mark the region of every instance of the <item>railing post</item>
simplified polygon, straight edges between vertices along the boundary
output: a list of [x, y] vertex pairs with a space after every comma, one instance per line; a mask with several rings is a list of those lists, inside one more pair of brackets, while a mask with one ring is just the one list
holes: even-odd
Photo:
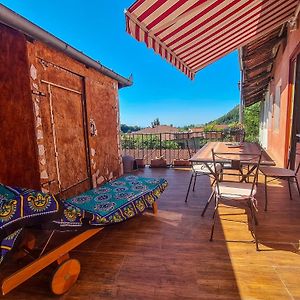
[[142, 133], [141, 139], [142, 137], [141, 141], [142, 139], [142, 158], [144, 159], [145, 156], [145, 152], [144, 147], [145, 149], [144, 144], [144, 136]]
[[160, 147], [159, 148], [160, 152], [160, 156], [162, 156], [162, 135], [160, 132], [159, 136], [160, 134]]

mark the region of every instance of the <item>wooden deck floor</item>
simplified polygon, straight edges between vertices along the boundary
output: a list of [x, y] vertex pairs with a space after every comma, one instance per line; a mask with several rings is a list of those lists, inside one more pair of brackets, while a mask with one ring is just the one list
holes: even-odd
[[[259, 186], [258, 197], [260, 210], [258, 232], [261, 251], [256, 251], [249, 231], [243, 209], [222, 207], [220, 211], [221, 215], [216, 227], [214, 243], [208, 241], [210, 229], [212, 205], [204, 218], [199, 215], [210, 192], [208, 177], [203, 177], [197, 182], [196, 191], [191, 193], [188, 204], [183, 203], [190, 175], [188, 171], [168, 169], [145, 169], [140, 175], [165, 177], [169, 182], [169, 187], [158, 201], [159, 211], [157, 216], [147, 213], [120, 224], [108, 228], [72, 252], [72, 257], [81, 260], [82, 270], [78, 283], [61, 299], [231, 299], [300, 299], [300, 263], [299, 250], [300, 228], [300, 200], [294, 188], [294, 200], [290, 201], [285, 183], [276, 182], [270, 187], [268, 212], [263, 212], [263, 187]], [[9, 294], [3, 299], [53, 299], [48, 289], [50, 269], [42, 272]]]

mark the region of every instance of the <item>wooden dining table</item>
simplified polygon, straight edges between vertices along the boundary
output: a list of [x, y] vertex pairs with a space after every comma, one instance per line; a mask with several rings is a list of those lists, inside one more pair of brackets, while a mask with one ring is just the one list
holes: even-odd
[[[249, 154], [249, 157], [257, 154], [258, 156], [262, 151], [262, 155], [260, 165], [269, 166], [275, 166], [275, 162], [268, 154], [258, 143], [246, 142], [239, 143], [231, 142], [208, 142], [189, 159], [193, 163], [200, 163], [209, 164], [213, 163], [212, 150], [214, 150], [214, 152], [228, 154], [233, 154], [235, 158], [233, 159], [240, 159], [238, 154], [242, 154], [241, 159], [242, 161], [242, 155], [245, 160], [245, 154]], [[248, 165], [252, 162], [247, 161]], [[223, 161], [218, 161], [221, 162]]]
[[[243, 172], [243, 168], [240, 169], [241, 175], [242, 176], [240, 181], [247, 181], [252, 172], [255, 170], [257, 162], [251, 162], [251, 160], [247, 159], [247, 156], [252, 157], [256, 155], [262, 154], [261, 158], [260, 165], [267, 166], [275, 166], [275, 162], [268, 154], [258, 143], [246, 142], [239, 143], [233, 142], [208, 142], [188, 160], [193, 164], [205, 164], [208, 169], [214, 174], [213, 167], [213, 162], [212, 149], [216, 153], [220, 153], [227, 154], [226, 156], [227, 160], [222, 161], [220, 158], [216, 159], [216, 162], [223, 164], [228, 162], [228, 157], [232, 156], [234, 160], [240, 160], [241, 165], [246, 165], [249, 167], [245, 175]], [[201, 215], [202, 215], [203, 217], [214, 194], [213, 190]], [[239, 154], [243, 154], [240, 157]], [[243, 163], [243, 159], [246, 159]]]

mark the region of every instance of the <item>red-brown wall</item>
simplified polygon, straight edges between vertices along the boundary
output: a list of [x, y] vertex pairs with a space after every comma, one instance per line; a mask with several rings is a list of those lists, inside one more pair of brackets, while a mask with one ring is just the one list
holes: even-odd
[[26, 187], [35, 188], [39, 188], [39, 176], [36, 149], [36, 144], [34, 131], [33, 116], [30, 85], [28, 71], [28, 64], [26, 52], [26, 39], [23, 35], [5, 26], [0, 24], [0, 182], [9, 185], [16, 185]]
[[[48, 186], [40, 184], [50, 182], [48, 165], [54, 166], [55, 155], [46, 157], [46, 152], [51, 150], [49, 144], [50, 138], [46, 144], [43, 129], [49, 126], [41, 116], [42, 103], [48, 101], [46, 85], [41, 83], [41, 79], [51, 81], [55, 79], [50, 77], [54, 74], [56, 83], [61, 83], [77, 90], [82, 90], [82, 97], [86, 110], [86, 130], [90, 170], [89, 175], [91, 180], [98, 184], [121, 175], [122, 171], [121, 156], [119, 141], [118, 83], [114, 80], [93, 69], [89, 68], [61, 52], [53, 49], [41, 42], [26, 40], [23, 34], [1, 25], [0, 30], [0, 73], [1, 77], [0, 98], [0, 128], [1, 132], [0, 155], [0, 182], [13, 185], [18, 185], [35, 188], [42, 188], [48, 192]], [[91, 120], [95, 126], [97, 134], [92, 136], [90, 128]], [[52, 72], [47, 72], [47, 65], [51, 65]], [[56, 72], [56, 68], [65, 71]], [[77, 79], [73, 80], [72, 73]], [[69, 151], [76, 151], [76, 149], [69, 149]]]
[[268, 139], [268, 150], [279, 166], [283, 166], [286, 165], [288, 154], [287, 144], [289, 143], [290, 112], [289, 108], [292, 100], [289, 94], [290, 66], [290, 61], [295, 50], [300, 42], [300, 29], [293, 31], [288, 31], [287, 41], [285, 47], [283, 45], [281, 46], [274, 65], [273, 68], [274, 78], [270, 85], [270, 92], [275, 96], [276, 85], [281, 81], [281, 91], [280, 114], [280, 127], [278, 131], [274, 131], [274, 119], [269, 120]]
[[[43, 76], [45, 67], [41, 63], [41, 59], [54, 65], [67, 70], [84, 78], [84, 86], [87, 114], [87, 122], [89, 134], [88, 137], [90, 157], [91, 173], [94, 180], [99, 184], [110, 179], [115, 178], [120, 176], [122, 172], [122, 168], [120, 158], [121, 153], [118, 148], [119, 123], [118, 122], [118, 85], [116, 81], [91, 68], [89, 68], [60, 52], [50, 48], [41, 42], [36, 41], [32, 43], [28, 43], [28, 53], [30, 68], [34, 67], [37, 71], [37, 76], [36, 80], [31, 79], [31, 84], [33, 89], [35, 83], [40, 87], [39, 83]], [[90, 121], [93, 120], [96, 126], [97, 132], [97, 136], [91, 136], [90, 131]], [[33, 102], [38, 97], [33, 94]], [[41, 173], [43, 171], [40, 164]]]

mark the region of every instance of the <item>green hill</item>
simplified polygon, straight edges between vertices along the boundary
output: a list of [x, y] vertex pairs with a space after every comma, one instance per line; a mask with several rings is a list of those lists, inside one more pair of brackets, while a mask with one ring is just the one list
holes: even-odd
[[[250, 142], [254, 142], [258, 141], [259, 131], [260, 107], [260, 103], [256, 103], [244, 109], [243, 126], [245, 130], [246, 135], [245, 136], [245, 140]], [[205, 125], [208, 127], [221, 124], [233, 125], [237, 125], [239, 121], [239, 106], [236, 106], [230, 111], [221, 117], [212, 121]]]
[[212, 121], [208, 123], [208, 125], [213, 124], [225, 124], [230, 125], [228, 124], [238, 123], [239, 121], [239, 105], [237, 105], [231, 110], [227, 113], [219, 118]]

